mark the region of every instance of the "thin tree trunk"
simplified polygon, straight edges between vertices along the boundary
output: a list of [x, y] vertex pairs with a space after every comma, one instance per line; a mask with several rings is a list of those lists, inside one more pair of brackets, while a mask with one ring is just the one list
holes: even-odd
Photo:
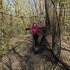
[[49, 29], [50, 23], [48, 12], [47, 4], [47, 0], [44, 0], [45, 4], [45, 15], [46, 13], [45, 23], [47, 31], [49, 31], [50, 27]]
[[[4, 23], [3, 12], [0, 12], [1, 16], [1, 27], [3, 27]], [[1, 29], [1, 34], [3, 38], [4, 36], [4, 31], [5, 30]], [[2, 0], [0, 0], [0, 9], [3, 9], [2, 4]]]

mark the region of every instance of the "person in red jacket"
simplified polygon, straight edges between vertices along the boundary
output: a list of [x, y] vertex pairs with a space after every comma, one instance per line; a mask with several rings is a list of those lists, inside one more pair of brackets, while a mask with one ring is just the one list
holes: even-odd
[[44, 26], [37, 26], [36, 22], [35, 24], [34, 22], [33, 25], [31, 27], [27, 28], [24, 29], [27, 30], [32, 30], [32, 34], [35, 41], [35, 46], [39, 45], [38, 44], [38, 38], [39, 36], [38, 29], [42, 29], [46, 27]]

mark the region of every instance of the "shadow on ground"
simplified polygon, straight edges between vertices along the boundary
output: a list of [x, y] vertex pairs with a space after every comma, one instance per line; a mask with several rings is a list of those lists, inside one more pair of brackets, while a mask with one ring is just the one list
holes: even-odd
[[19, 43], [18, 41], [17, 45], [18, 43], [17, 47], [14, 48], [4, 56], [1, 58], [0, 65], [0, 70], [69, 70], [69, 66], [67, 65], [54, 55], [53, 51], [50, 49], [46, 47], [49, 46], [48, 42], [46, 42], [47, 46], [44, 44], [42, 44], [38, 45], [42, 48], [37, 52], [36, 53], [33, 49], [33, 41], [31, 36], [28, 36], [30, 37], [26, 37], [28, 38], [23, 41]]

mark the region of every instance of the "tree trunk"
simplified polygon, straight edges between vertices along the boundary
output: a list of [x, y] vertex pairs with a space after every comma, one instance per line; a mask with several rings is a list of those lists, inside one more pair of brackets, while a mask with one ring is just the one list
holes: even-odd
[[[1, 16], [1, 25], [0, 23], [1, 27], [3, 27], [4, 23], [4, 21], [3, 12], [0, 12]], [[3, 9], [2, 4], [2, 0], [0, 0], [0, 10], [2, 10]], [[1, 29], [1, 36], [4, 37], [4, 31], [5, 30]]]
[[50, 22], [48, 12], [47, 4], [47, 0], [44, 0], [45, 4], [45, 15], [46, 13], [45, 18], [46, 16], [45, 20], [46, 30], [48, 32], [50, 29]]

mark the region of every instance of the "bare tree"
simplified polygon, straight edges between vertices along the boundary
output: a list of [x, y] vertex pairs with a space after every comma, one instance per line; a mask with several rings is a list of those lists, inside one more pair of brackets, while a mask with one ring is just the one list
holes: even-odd
[[48, 12], [47, 1], [48, 0], [44, 0], [45, 4], [45, 15], [46, 13], [45, 17], [46, 16], [45, 20], [45, 24], [47, 28], [48, 32], [49, 30], [50, 22]]

